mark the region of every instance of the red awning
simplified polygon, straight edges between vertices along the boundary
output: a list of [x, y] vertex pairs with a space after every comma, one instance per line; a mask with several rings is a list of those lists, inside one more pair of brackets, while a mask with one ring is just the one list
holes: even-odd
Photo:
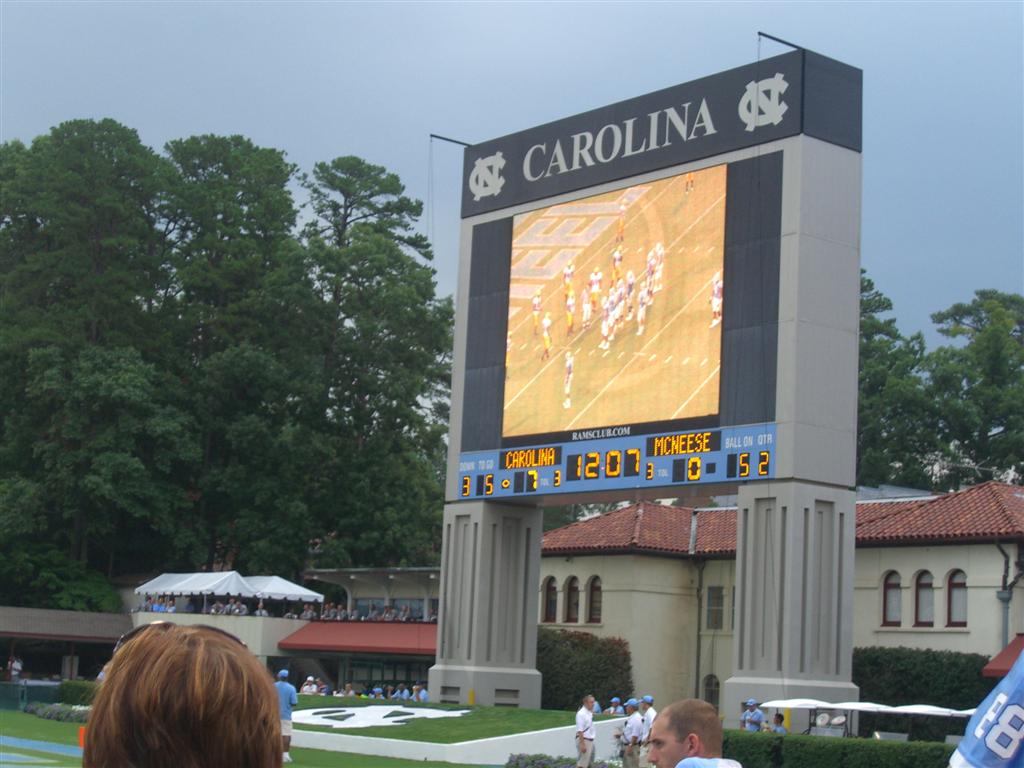
[[982, 671], [983, 676], [1000, 679], [1006, 676], [1024, 649], [1024, 634], [1018, 633], [1005, 648], [986, 664]]
[[340, 622], [318, 621], [308, 624], [279, 642], [279, 648], [290, 651], [317, 651], [355, 653], [368, 653], [392, 655], [416, 655], [435, 657], [438, 624], [426, 623], [376, 622]]

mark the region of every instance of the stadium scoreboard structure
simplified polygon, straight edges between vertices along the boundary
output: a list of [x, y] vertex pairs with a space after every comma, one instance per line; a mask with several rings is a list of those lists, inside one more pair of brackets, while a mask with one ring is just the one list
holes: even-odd
[[[772, 699], [782, 678], [811, 698], [857, 697], [850, 682], [854, 483], [858, 351], [862, 77], [860, 70], [802, 49], [465, 148], [437, 656], [429, 686], [441, 702], [539, 706], [541, 681], [535, 665], [543, 507], [578, 502], [694, 497], [738, 493], [734, 668], [745, 676], [725, 680], [723, 712], [738, 711], [739, 695]], [[657, 695], [692, 695], [692, 690], [666, 690]]]
[[463, 233], [447, 501], [518, 498], [541, 505], [565, 503], [564, 494], [595, 494], [594, 499], [641, 498], [690, 493], [682, 487], [773, 479], [777, 476], [776, 413], [783, 151], [762, 146], [805, 132], [859, 151], [858, 71], [810, 52], [798, 51], [468, 148], [464, 162]]

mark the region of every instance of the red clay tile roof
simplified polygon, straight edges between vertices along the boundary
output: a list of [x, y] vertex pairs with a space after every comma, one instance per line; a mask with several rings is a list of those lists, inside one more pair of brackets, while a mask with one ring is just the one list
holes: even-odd
[[[955, 493], [909, 499], [857, 502], [857, 546], [1007, 539], [1024, 539], [1024, 487], [990, 481]], [[730, 508], [696, 510], [697, 533], [694, 551], [690, 554], [690, 527], [694, 510], [689, 508], [640, 503], [547, 532], [543, 539], [543, 553], [547, 555], [643, 552], [711, 557], [734, 555], [736, 543], [736, 509]]]
[[367, 622], [310, 622], [295, 632], [279, 641], [278, 646], [285, 650], [369, 653], [435, 656], [438, 625], [433, 623]]

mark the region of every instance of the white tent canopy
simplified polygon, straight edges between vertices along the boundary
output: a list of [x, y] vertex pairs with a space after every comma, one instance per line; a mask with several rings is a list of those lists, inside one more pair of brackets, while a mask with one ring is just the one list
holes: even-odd
[[250, 576], [245, 579], [256, 591], [256, 596], [260, 598], [300, 601], [323, 602], [325, 596], [277, 576]]
[[815, 709], [865, 712], [910, 715], [924, 715], [954, 717], [971, 717], [974, 713], [974, 709], [962, 710], [957, 710], [929, 705], [912, 705], [892, 706], [866, 702], [850, 702], [830, 703], [813, 699], [783, 699], [764, 702], [760, 706], [783, 709]]
[[152, 595], [204, 595], [293, 600], [323, 602], [324, 596], [277, 576], [262, 576], [244, 577], [234, 571], [208, 573], [204, 572], [183, 574], [179, 573], [169, 573], [163, 574], [141, 585], [134, 590], [135, 594]]

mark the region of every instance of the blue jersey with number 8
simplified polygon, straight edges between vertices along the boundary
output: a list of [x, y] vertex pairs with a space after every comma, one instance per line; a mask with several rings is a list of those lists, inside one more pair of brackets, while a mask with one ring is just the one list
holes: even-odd
[[1024, 654], [1021, 654], [1007, 675], [978, 707], [968, 724], [965, 735], [950, 760], [950, 768], [1006, 768], [1024, 766]]

